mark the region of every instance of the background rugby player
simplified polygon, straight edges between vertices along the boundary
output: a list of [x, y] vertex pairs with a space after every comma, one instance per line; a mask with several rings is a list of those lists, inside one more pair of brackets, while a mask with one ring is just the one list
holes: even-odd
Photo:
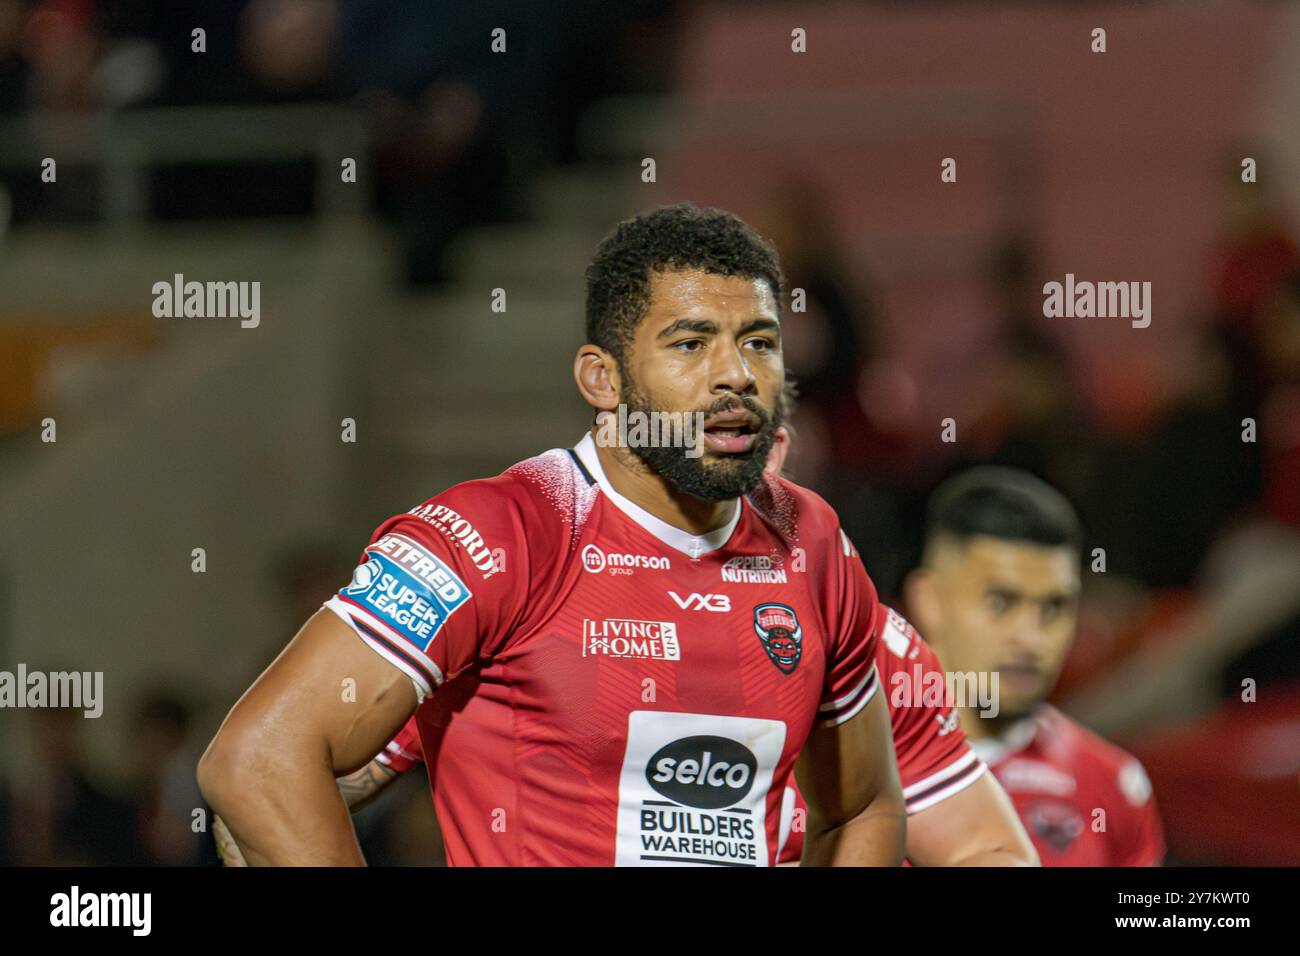
[[1162, 829], [1148, 778], [1136, 759], [1045, 703], [1057, 680], [1075, 633], [1079, 607], [1081, 530], [1074, 509], [1058, 491], [1025, 471], [985, 466], [959, 474], [937, 489], [930, 500], [923, 565], [909, 576], [904, 587], [910, 613], [948, 671], [999, 674], [998, 714], [987, 718], [971, 707], [959, 707], [959, 719], [976, 752], [992, 769], [1014, 803], [1044, 865], [1143, 866], [1161, 863], [1164, 853]]

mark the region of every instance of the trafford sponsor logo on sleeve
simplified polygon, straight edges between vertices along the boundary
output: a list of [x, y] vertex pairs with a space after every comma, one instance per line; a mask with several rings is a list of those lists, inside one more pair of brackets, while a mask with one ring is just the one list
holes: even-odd
[[503, 553], [501, 549], [494, 549], [489, 546], [471, 523], [457, 512], [444, 505], [427, 504], [411, 510], [410, 514], [428, 523], [463, 549], [485, 580], [499, 571], [497, 556]]

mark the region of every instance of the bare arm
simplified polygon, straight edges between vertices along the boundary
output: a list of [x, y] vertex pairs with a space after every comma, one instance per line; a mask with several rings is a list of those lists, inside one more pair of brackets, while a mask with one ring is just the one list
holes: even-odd
[[[402, 774], [374, 758], [366, 766], [355, 772], [338, 778], [337, 783], [350, 812], [354, 813], [370, 803], [392, 782]], [[219, 858], [226, 867], [244, 867], [248, 865], [235, 839], [219, 816], [213, 815], [213, 834]]]
[[902, 863], [906, 828], [904, 806], [894, 756], [890, 723], [884, 694], [879, 691], [861, 712], [843, 724], [828, 728], [815, 724], [796, 765], [796, 778], [809, 808], [802, 864], [810, 866], [896, 866]]
[[[306, 623], [291, 643], [234, 706], [198, 765], [198, 781], [204, 796], [223, 821], [251, 865], [364, 865], [337, 777], [362, 767], [387, 744], [418, 704], [410, 678], [366, 646], [331, 612], [322, 609]], [[355, 694], [343, 694], [347, 679], [354, 681]]]
[[383, 764], [376, 759], [372, 759], [366, 766], [352, 773], [339, 778], [337, 783], [350, 811], [354, 813], [371, 803], [388, 785], [401, 775], [397, 771]]
[[969, 786], [936, 804], [909, 817], [907, 832], [907, 858], [916, 866], [1039, 866], [1038, 856], [1007, 795], [990, 772], [985, 772]]

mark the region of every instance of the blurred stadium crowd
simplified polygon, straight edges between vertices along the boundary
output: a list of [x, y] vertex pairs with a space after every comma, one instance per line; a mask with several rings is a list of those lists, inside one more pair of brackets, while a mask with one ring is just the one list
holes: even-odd
[[[1134, 751], [1149, 771], [1165, 819], [1172, 863], [1300, 863], [1300, 242], [1288, 200], [1266, 182], [1243, 184], [1239, 157], [1265, 155], [1258, 144], [1224, 143], [1219, 168], [1204, 170], [1219, 213], [1212, 255], [1183, 265], [1203, 290], [1200, 314], [1181, 317], [1193, 346], [1166, 355], [1174, 385], [1144, 403], [1081, 386], [1077, 356], [1041, 312], [1045, 249], [1031, 229], [1009, 230], [983, 246], [978, 283], [994, 312], [967, 357], [979, 386], [963, 395], [959, 443], [942, 444], [914, 397], [928, 386], [895, 353], [883, 283], [848, 241], [824, 182], [791, 169], [741, 213], [777, 244], [790, 286], [807, 290], [808, 310], [786, 316], [787, 364], [800, 386], [792, 476], [826, 496], [839, 513], [884, 598], [897, 603], [903, 577], [919, 558], [924, 502], [939, 481], [965, 465], [988, 461], [1029, 469], [1065, 492], [1081, 511], [1091, 547], [1105, 548], [1105, 574], [1089, 574], [1081, 629], [1055, 699], [1065, 710]], [[180, 4], [84, 0], [0, 0], [0, 123], [71, 112], [329, 101], [347, 103], [364, 116], [370, 146], [369, 209], [399, 236], [408, 287], [431, 287], [447, 280], [447, 245], [481, 224], [529, 219], [531, 182], [542, 169], [582, 162], [582, 117], [608, 96], [678, 96], [683, 2], [558, 0], [525, 13], [503, 0], [433, 3], [368, 0], [202, 0]], [[0, 863], [215, 863], [209, 839], [190, 830], [197, 751], [210, 735], [191, 694], [173, 686], [142, 694], [133, 727], [136, 768], [130, 779], [99, 781], [82, 761], [80, 719], [60, 710], [32, 715], [40, 766], [24, 767], [0, 794]], [[156, 221], [309, 215], [314, 176], [308, 164], [214, 164], [158, 169], [151, 185], [148, 216]], [[151, 333], [134, 322], [70, 332], [0, 314], [0, 431], [14, 444], [45, 409], [38, 382], [46, 354], [70, 336], [106, 336], [127, 350], [148, 343]], [[14, 234], [94, 223], [100, 206], [93, 175], [52, 191], [0, 154], [0, 231]], [[426, 792], [412, 773], [395, 795], [364, 811], [358, 822], [368, 859], [376, 863], [429, 863], [439, 855]], [[355, 552], [305, 546], [285, 553], [278, 576], [288, 635], [346, 575]], [[517, 56], [493, 59], [484, 37], [506, 19]], [[203, 24], [209, 49], [233, 48], [238, 56], [192, 54], [190, 30]], [[1239, 706], [1245, 678], [1255, 681], [1259, 703]], [[1247, 419], [1255, 421], [1258, 440], [1241, 440]]]

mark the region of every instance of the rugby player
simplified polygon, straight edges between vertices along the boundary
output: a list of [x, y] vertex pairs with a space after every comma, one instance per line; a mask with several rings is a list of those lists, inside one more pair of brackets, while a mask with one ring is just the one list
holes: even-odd
[[[914, 629], [896, 613], [882, 605], [883, 626], [877, 629], [876, 664], [890, 704], [891, 727], [908, 818], [906, 845], [907, 861], [915, 865], [1037, 865], [1037, 856], [1005, 792], [970, 749], [948, 702], [916, 694], [898, 694], [902, 681], [923, 684], [915, 675], [939, 671], [934, 655]], [[412, 718], [366, 767], [338, 781], [349, 807], [355, 811], [371, 801], [389, 784], [424, 760], [417, 722]], [[807, 807], [793, 783], [785, 788], [779, 828], [778, 858], [782, 865], [798, 864], [802, 853]], [[213, 827], [224, 863], [232, 867], [245, 865], [239, 850], [217, 817]], [[790, 440], [786, 425], [777, 429], [768, 468], [780, 475]], [[792, 401], [788, 391], [782, 406], [788, 411]]]
[[[904, 807], [874, 660], [879, 609], [874, 588], [832, 511], [817, 495], [763, 471], [780, 419], [782, 274], [772, 246], [731, 214], [680, 203], [620, 224], [600, 245], [587, 273], [586, 341], [576, 353], [573, 376], [598, 421], [573, 449], [551, 449], [492, 478], [463, 483], [378, 526], [350, 581], [316, 613], [232, 709], [198, 766], [199, 785], [251, 864], [363, 864], [337, 778], [366, 765], [414, 712], [434, 784], [435, 805], [451, 865], [770, 865], [776, 861], [783, 790], [793, 771], [808, 802], [805, 863], [896, 866], [903, 857]], [[595, 440], [619, 405], [638, 413], [700, 413], [704, 427], [692, 448]]]
[[976, 753], [987, 763], [1010, 796], [1045, 866], [1157, 866], [1165, 856], [1162, 829], [1148, 777], [1137, 760], [1045, 703], [1056, 682], [1075, 633], [1079, 605], [1081, 530], [1072, 505], [1055, 489], [1024, 471], [984, 466], [950, 478], [931, 497], [922, 566], [906, 578], [907, 608], [947, 669], [963, 673], [998, 673], [997, 715], [984, 715], [969, 702], [958, 701], [959, 720]]

